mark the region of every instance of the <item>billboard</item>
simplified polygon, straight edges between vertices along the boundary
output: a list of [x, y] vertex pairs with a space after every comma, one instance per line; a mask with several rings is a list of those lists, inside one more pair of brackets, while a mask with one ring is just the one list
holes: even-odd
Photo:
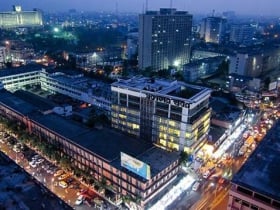
[[277, 82], [276, 81], [274, 82], [269, 83], [269, 88], [268, 89], [269, 91], [274, 90], [277, 88]]
[[150, 166], [147, 164], [133, 157], [122, 152], [121, 153], [121, 166], [134, 173], [148, 180], [151, 178]]

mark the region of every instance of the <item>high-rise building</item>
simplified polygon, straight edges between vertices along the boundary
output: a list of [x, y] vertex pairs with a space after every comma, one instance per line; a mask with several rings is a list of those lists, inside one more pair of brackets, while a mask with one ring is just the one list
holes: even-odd
[[273, 210], [280, 209], [280, 196], [279, 192], [280, 186], [280, 172], [278, 171], [280, 158], [279, 153], [280, 144], [279, 140], [280, 132], [280, 121], [278, 120], [275, 124], [260, 143], [256, 149], [251, 155], [246, 162], [242, 167], [234, 176], [232, 180], [232, 185], [229, 192], [229, 198], [228, 203], [227, 210], [247, 210], [251, 209], [260, 210]]
[[230, 35], [230, 41], [236, 43], [241, 44], [248, 45], [252, 43], [255, 30], [255, 28], [249, 25], [233, 25], [231, 26]]
[[176, 9], [160, 9], [160, 11], [148, 11], [144, 14], [141, 14], [139, 18], [139, 68], [144, 69], [148, 67], [155, 71], [163, 69], [167, 69], [171, 66], [176, 66], [178, 67], [184, 64], [189, 62], [190, 56], [190, 47], [192, 24], [192, 15], [185, 11], [176, 11]]
[[39, 10], [35, 9], [32, 11], [22, 11], [21, 6], [13, 6], [13, 11], [1, 12], [0, 13], [0, 28], [4, 28], [23, 27], [27, 27], [42, 26], [43, 23], [42, 18], [42, 12]]
[[200, 34], [201, 35], [201, 39], [202, 37], [206, 43], [213, 43], [220, 44], [223, 40], [223, 39], [225, 28], [226, 19], [225, 19], [221, 17], [216, 17], [212, 16], [210, 17], [204, 18], [202, 22]]
[[126, 80], [121, 80], [112, 84], [111, 88], [112, 92], [112, 104], [111, 108], [112, 122], [112, 127], [127, 133], [140, 139], [141, 140], [150, 141], [166, 149], [184, 151], [190, 153], [192, 152], [203, 143], [209, 130], [211, 110], [208, 105], [211, 91], [207, 88], [187, 84], [182, 82], [137, 77]]
[[127, 52], [126, 50], [127, 55], [127, 59], [135, 59], [137, 56], [138, 43], [138, 39], [139, 35], [138, 32], [132, 32], [128, 34], [127, 35]]

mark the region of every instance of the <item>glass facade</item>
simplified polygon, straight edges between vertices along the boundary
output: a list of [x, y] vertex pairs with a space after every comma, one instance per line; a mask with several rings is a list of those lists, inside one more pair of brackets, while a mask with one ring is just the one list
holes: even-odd
[[170, 99], [165, 102], [163, 100], [159, 101], [146, 97], [145, 91], [138, 90], [132, 91], [125, 88], [118, 87], [119, 89], [112, 90], [113, 96], [111, 113], [112, 117], [112, 126], [117, 129], [137, 137], [143, 140], [149, 141], [154, 143], [165, 149], [179, 151], [184, 151], [191, 152], [205, 139], [210, 127], [210, 120], [211, 110], [208, 106], [209, 101], [207, 96], [194, 106], [187, 107], [183, 107], [170, 103]]

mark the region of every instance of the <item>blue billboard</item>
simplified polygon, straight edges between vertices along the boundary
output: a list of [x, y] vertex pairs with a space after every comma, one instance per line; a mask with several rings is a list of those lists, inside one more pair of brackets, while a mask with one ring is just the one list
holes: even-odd
[[121, 166], [134, 173], [148, 180], [151, 178], [150, 166], [147, 164], [133, 157], [122, 152], [121, 153]]

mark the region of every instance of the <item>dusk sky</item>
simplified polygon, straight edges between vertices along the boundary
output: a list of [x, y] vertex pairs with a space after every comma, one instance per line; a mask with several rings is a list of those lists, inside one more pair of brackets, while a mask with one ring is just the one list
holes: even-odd
[[[142, 12], [146, 0], [7, 0], [1, 0], [0, 11], [6, 11], [11, 10], [13, 4], [22, 5], [24, 10], [29, 10], [34, 8], [38, 8], [43, 10], [47, 12], [58, 11], [66, 11], [69, 9], [74, 8], [79, 11], [116, 11], [116, 5], [118, 5], [118, 11], [121, 12]], [[236, 11], [237, 14], [248, 14], [271, 15], [280, 15], [279, 9], [280, 7], [280, 0], [173, 0], [173, 7], [182, 10], [186, 10], [192, 13], [205, 13], [209, 14], [214, 9], [218, 13], [231, 10]], [[170, 0], [148, 0], [148, 10], [158, 10], [159, 8], [168, 7], [170, 6]]]

